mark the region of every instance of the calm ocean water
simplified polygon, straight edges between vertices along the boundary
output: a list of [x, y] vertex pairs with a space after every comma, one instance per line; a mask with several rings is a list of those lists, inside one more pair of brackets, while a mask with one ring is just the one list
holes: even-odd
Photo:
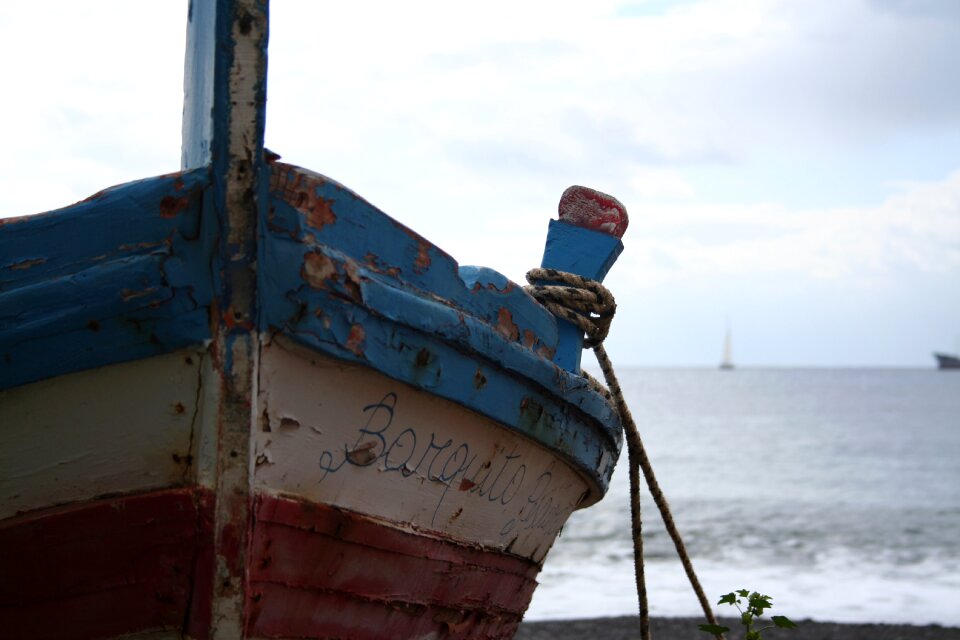
[[[707, 594], [713, 602], [729, 590], [748, 588], [773, 595], [774, 613], [826, 621], [932, 623], [960, 627], [960, 371], [849, 369], [839, 370], [741, 369], [730, 372], [702, 369], [627, 369], [617, 372], [654, 467]], [[634, 614], [637, 610], [632, 564], [625, 452], [606, 498], [595, 507], [575, 513], [548, 557], [527, 620]], [[643, 496], [647, 582], [652, 615], [697, 615], [700, 611], [652, 500]], [[726, 605], [717, 613], [736, 613]]]

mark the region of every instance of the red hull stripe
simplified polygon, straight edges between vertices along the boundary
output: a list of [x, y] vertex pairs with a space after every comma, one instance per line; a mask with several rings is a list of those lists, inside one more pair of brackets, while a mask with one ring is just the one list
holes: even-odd
[[530, 561], [398, 529], [358, 515], [325, 506], [265, 495], [258, 497], [251, 562], [249, 595], [250, 635], [256, 637], [348, 637], [357, 639], [425, 636], [433, 632], [447, 638], [511, 638], [532, 596], [539, 567]]
[[[153, 629], [182, 629], [185, 621], [196, 637], [205, 637], [209, 621], [209, 609], [196, 594], [212, 580], [212, 562], [209, 497], [195, 489], [178, 489], [103, 500], [16, 517], [0, 523], [0, 627], [5, 638], [98, 638]], [[189, 620], [186, 611], [194, 610]]]

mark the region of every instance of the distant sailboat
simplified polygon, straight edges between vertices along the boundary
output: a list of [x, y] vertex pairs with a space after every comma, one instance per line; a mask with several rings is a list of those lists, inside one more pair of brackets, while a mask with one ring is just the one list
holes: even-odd
[[720, 370], [732, 370], [734, 367], [732, 356], [732, 344], [730, 328], [728, 326], [726, 333], [724, 344], [723, 358], [719, 366]]

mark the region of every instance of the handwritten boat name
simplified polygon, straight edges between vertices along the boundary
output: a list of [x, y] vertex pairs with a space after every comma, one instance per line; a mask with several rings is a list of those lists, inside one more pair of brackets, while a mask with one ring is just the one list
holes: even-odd
[[500, 537], [531, 529], [552, 530], [562, 525], [579, 496], [575, 496], [571, 504], [570, 487], [564, 491], [554, 474], [554, 461], [536, 466], [515, 448], [510, 450], [498, 444], [491, 455], [489, 446], [485, 447], [486, 455], [481, 457], [471, 443], [444, 436], [436, 431], [416, 426], [396, 425], [398, 393], [390, 391], [379, 401], [362, 407], [363, 425], [358, 427], [355, 441], [321, 453], [318, 462], [322, 473], [319, 482], [347, 467], [367, 467], [378, 465], [382, 472], [397, 474], [398, 478], [418, 481], [422, 478], [444, 485], [432, 514], [431, 525], [435, 524], [450, 491], [465, 492], [498, 506], [504, 514]]

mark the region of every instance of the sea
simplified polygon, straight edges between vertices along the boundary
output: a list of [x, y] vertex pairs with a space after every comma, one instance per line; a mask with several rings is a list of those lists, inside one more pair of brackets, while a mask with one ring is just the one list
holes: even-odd
[[[774, 615], [834, 622], [932, 624], [960, 627], [960, 371], [893, 369], [634, 369], [619, 369], [618, 376], [656, 474], [705, 591], [713, 604], [727, 592], [745, 588], [772, 596]], [[625, 450], [604, 500], [573, 514], [547, 558], [526, 620], [567, 619], [637, 614], [630, 527], [628, 474]], [[647, 588], [651, 616], [697, 616], [701, 612], [655, 506], [644, 488], [642, 507]], [[718, 615], [738, 615], [725, 604], [714, 608]]]

